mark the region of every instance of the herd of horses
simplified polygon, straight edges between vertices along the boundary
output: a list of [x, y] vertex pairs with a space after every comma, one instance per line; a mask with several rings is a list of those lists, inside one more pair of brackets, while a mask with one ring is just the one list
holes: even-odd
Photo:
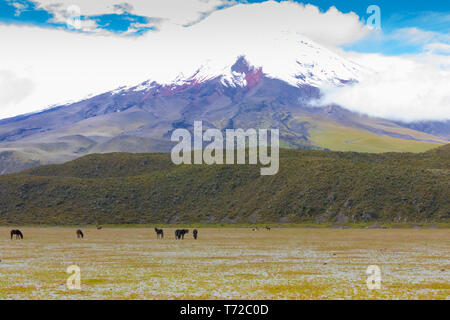
[[[185, 235], [189, 233], [189, 229], [179, 229], [175, 230], [175, 239], [179, 240], [183, 240]], [[10, 231], [11, 239], [15, 238], [16, 239], [22, 239], [24, 238], [23, 234], [20, 230], [16, 229]], [[156, 233], [157, 237], [157, 239], [163, 239], [164, 237], [164, 233], [163, 229], [159, 229], [155, 227], [154, 229]], [[76, 233], [77, 238], [79, 238], [83, 239], [84, 237], [82, 230], [78, 229]], [[198, 238], [198, 230], [194, 228], [193, 233], [193, 237], [196, 241]], [[251, 229], [254, 231], [259, 231], [258, 227]], [[266, 230], [270, 231], [271, 228], [266, 226], [265, 228]], [[101, 230], [102, 228], [101, 226], [97, 226], [97, 230]]]
[[[178, 229], [176, 230], [175, 231], [175, 239], [179, 240], [183, 240], [185, 235], [189, 233], [189, 230], [187, 229]], [[157, 235], [157, 239], [163, 239], [164, 237], [164, 233], [163, 229], [154, 228]], [[193, 231], [193, 237], [196, 241], [198, 237], [198, 231], [199, 230], [195, 229]]]
[[[184, 236], [189, 233], [189, 229], [177, 229], [175, 232], [175, 239], [180, 240], [180, 239], [184, 239]], [[11, 237], [11, 241], [15, 236], [15, 239], [22, 239], [24, 238], [23, 234], [20, 230], [16, 229], [13, 230], [12, 229], [10, 233]], [[157, 235], [157, 239], [163, 239], [164, 237], [164, 233], [163, 229], [154, 228]], [[83, 234], [82, 230], [78, 229], [76, 233], [77, 238], [82, 239], [84, 238], [84, 234]], [[196, 241], [198, 237], [198, 230], [194, 228], [193, 233], [193, 237]], [[97, 227], [97, 230], [101, 230], [103, 228], [101, 227]]]

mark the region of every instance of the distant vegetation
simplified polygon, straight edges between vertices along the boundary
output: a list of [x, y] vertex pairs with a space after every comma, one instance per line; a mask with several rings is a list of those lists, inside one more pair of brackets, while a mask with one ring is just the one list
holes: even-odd
[[300, 223], [419, 222], [450, 222], [450, 144], [421, 154], [399, 153], [372, 154], [307, 150], [281, 150], [280, 171], [276, 176], [261, 176], [258, 166], [248, 165], [176, 166], [171, 163], [169, 154], [138, 154], [118, 153], [89, 155], [61, 165], [42, 166], [16, 174], [0, 176], [0, 224], [136, 224], [203, 223], [207, 224], [258, 223]]

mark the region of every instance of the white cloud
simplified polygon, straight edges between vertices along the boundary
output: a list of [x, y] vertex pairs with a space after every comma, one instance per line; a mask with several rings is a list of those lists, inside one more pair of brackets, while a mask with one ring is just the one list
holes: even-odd
[[[86, 16], [93, 16], [116, 13], [121, 14], [126, 11], [136, 15], [151, 18], [157, 18], [158, 20], [166, 23], [180, 25], [189, 24], [200, 19], [203, 14], [211, 12], [221, 5], [230, 2], [225, 0], [127, 0], [32, 0], [39, 7], [55, 15], [54, 22], [65, 23], [71, 15], [69, 8], [72, 6], [79, 6], [81, 15]], [[89, 22], [83, 22], [82, 27], [83, 30], [91, 32], [96, 30], [89, 25]], [[105, 30], [97, 30], [101, 33]]]
[[[23, 78], [29, 79], [34, 85], [33, 93], [21, 100], [17, 99], [6, 108], [0, 104], [0, 118], [43, 109], [51, 105], [81, 99], [90, 94], [100, 93], [123, 85], [135, 83], [147, 79], [155, 66], [150, 57], [153, 47], [146, 42], [140, 42], [133, 38], [87, 35], [40, 28], [9, 26], [0, 26], [0, 38], [2, 42], [2, 51], [0, 63], [0, 70], [6, 70], [12, 81], [15, 74], [19, 74]], [[7, 91], [9, 87], [0, 86], [0, 92]], [[3, 85], [8, 82], [8, 77], [4, 77]]]
[[[303, 32], [309, 37], [319, 42], [334, 45], [339, 45], [354, 42], [367, 34], [367, 29], [360, 23], [359, 18], [355, 13], [342, 14], [335, 7], [331, 7], [326, 13], [321, 13], [317, 7], [312, 5], [303, 5], [287, 0], [280, 3], [273, 1], [268, 1], [261, 4], [239, 4], [232, 0], [123, 0], [32, 0], [39, 7], [55, 15], [53, 22], [64, 23], [72, 16], [72, 12], [68, 9], [74, 6], [78, 6], [82, 16], [93, 16], [116, 13], [120, 14], [126, 11], [136, 15], [154, 19], [159, 29], [172, 24], [183, 26], [195, 24], [222, 6], [237, 6], [242, 13], [244, 8], [252, 8], [247, 11], [248, 26], [256, 21], [258, 25], [275, 22], [291, 26], [290, 30]], [[86, 31], [105, 33], [104, 29], [97, 29], [92, 26], [93, 21], [89, 20], [82, 23], [82, 29]], [[222, 27], [233, 26], [235, 20], [233, 17]]]
[[[133, 85], [149, 79], [164, 83], [174, 79], [180, 73], [191, 75], [197, 67], [207, 59], [226, 65], [233, 62], [237, 55], [248, 54], [269, 62], [276, 68], [277, 64], [282, 65], [286, 55], [292, 55], [298, 45], [296, 40], [304, 34], [317, 41], [330, 47], [357, 40], [365, 35], [367, 29], [354, 14], [343, 14], [334, 9], [322, 14], [316, 7], [287, 2], [282, 3], [267, 2], [260, 4], [243, 4], [215, 12], [202, 21], [188, 28], [169, 23], [162, 31], [148, 33], [140, 37], [124, 37], [99, 34], [93, 35], [49, 29], [0, 25], [0, 37], [2, 44], [2, 53], [0, 61], [0, 70], [9, 70], [30, 80], [35, 86], [33, 92], [21, 100], [16, 100], [12, 108], [0, 108], [0, 118], [35, 111], [52, 105], [81, 99], [90, 94], [96, 94], [111, 90], [123, 85]], [[114, 1], [83, 1], [90, 9], [91, 14], [99, 13], [107, 2], [114, 5]], [[149, 10], [145, 13], [163, 17], [165, 9], [168, 15], [171, 8], [155, 5], [161, 1], [144, 1], [154, 7], [155, 11]], [[176, 16], [189, 6], [183, 3], [188, 0], [180, 0], [181, 9], [176, 9], [175, 21], [182, 21], [181, 17]], [[140, 1], [132, 1], [132, 5], [136, 13], [144, 14], [138, 10]], [[205, 10], [212, 5], [205, 1], [201, 10]], [[43, 1], [43, 5], [51, 5], [51, 0]], [[200, 6], [204, 1], [198, 0]]]
[[16, 104], [27, 98], [32, 93], [33, 89], [33, 84], [31, 80], [26, 78], [21, 77], [8, 70], [0, 70], [0, 104], [4, 111], [17, 112], [14, 108]]
[[346, 87], [324, 90], [325, 96], [322, 103], [336, 103], [348, 109], [373, 116], [410, 122], [424, 120], [435, 120], [440, 121], [450, 119], [450, 56], [445, 56], [428, 53], [416, 55], [389, 57], [376, 54], [348, 54], [357, 62], [372, 67], [377, 73], [362, 80], [357, 84]]
[[397, 30], [387, 37], [390, 39], [397, 40], [401, 41], [405, 43], [416, 44], [425, 44], [435, 42], [450, 42], [450, 35], [442, 33], [432, 31], [428, 31], [413, 27], [411, 28], [402, 28]]
[[14, 15], [16, 16], [16, 17], [21, 15], [21, 13], [27, 9], [27, 5], [26, 5], [22, 3], [16, 2], [12, 0], [7, 0], [16, 10]]
[[431, 43], [424, 46], [424, 49], [431, 52], [444, 53], [450, 53], [450, 44], [440, 43]]

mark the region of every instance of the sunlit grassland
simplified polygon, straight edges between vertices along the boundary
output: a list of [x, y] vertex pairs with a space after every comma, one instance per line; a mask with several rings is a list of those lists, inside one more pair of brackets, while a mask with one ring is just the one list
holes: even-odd
[[[335, 151], [350, 151], [376, 153], [389, 152], [411, 152], [415, 153], [424, 152], [440, 146], [439, 144], [412, 140], [407, 140], [384, 135], [381, 136], [371, 132], [356, 128], [344, 127], [332, 122], [320, 122], [310, 129], [310, 140], [323, 147]], [[407, 135], [409, 131], [401, 134]], [[427, 137], [418, 137], [422, 139]]]
[[[0, 228], [0, 298], [5, 299], [448, 299], [450, 295], [450, 231], [446, 229], [425, 230], [395, 229], [382, 230], [274, 228], [270, 231], [263, 230], [253, 231], [249, 228], [199, 228], [199, 240], [194, 241], [190, 232], [184, 241], [174, 241], [173, 229], [165, 229], [165, 240], [157, 240], [154, 231], [149, 228], [106, 228], [99, 230], [92, 228], [84, 229], [85, 239], [76, 239], [75, 228], [39, 228], [23, 227], [25, 240], [9, 240], [9, 228]], [[69, 291], [66, 287], [67, 274], [66, 267], [77, 264], [81, 269], [81, 291]], [[369, 265], [378, 265], [381, 270], [381, 290], [368, 290], [366, 283], [367, 277], [366, 270]]]

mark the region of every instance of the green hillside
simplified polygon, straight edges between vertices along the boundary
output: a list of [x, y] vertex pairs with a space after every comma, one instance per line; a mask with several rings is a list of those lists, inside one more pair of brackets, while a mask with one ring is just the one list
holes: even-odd
[[295, 223], [299, 222], [328, 223], [340, 223], [380, 221], [385, 222], [450, 222], [450, 144], [421, 154], [401, 153], [377, 154], [304, 150], [281, 150], [279, 174], [272, 176], [261, 176], [259, 166], [246, 165], [180, 166], [172, 165], [169, 154], [136, 154], [118, 153], [89, 155], [61, 165], [42, 166], [17, 174], [0, 176], [0, 224], [62, 224], [178, 223]]

